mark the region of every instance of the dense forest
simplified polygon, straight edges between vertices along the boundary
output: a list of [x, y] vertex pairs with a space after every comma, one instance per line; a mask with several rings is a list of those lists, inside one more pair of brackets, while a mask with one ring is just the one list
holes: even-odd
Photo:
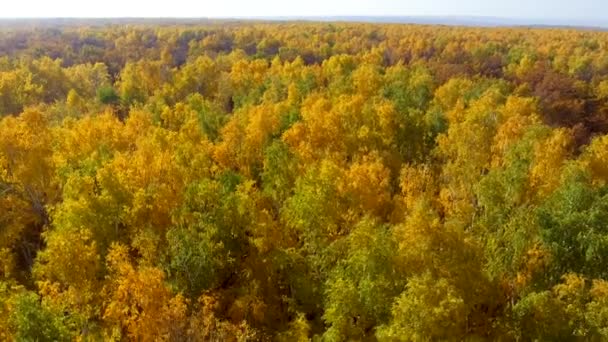
[[450, 340], [459, 341], [608, 340], [608, 33], [567, 29], [481, 28], [376, 24], [320, 23], [209, 22], [196, 24], [64, 25], [41, 27], [3, 24], [0, 36], [0, 341], [409, 341]]

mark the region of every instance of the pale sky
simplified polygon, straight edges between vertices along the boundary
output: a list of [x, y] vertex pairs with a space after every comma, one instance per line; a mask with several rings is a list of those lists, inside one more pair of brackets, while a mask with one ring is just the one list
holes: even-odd
[[296, 1], [282, 0], [150, 0], [144, 1], [116, 0], [3, 0], [0, 17], [221, 17], [266, 16], [404, 16], [485, 16], [516, 18], [608, 19], [608, 0], [300, 0]]

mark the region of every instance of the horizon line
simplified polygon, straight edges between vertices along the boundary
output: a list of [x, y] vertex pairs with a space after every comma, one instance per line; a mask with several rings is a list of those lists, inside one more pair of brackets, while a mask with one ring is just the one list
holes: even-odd
[[392, 24], [436, 25], [455, 26], [488, 27], [561, 27], [584, 28], [595, 28], [604, 29], [608, 28], [608, 19], [598, 18], [582, 18], [578, 17], [568, 18], [537, 18], [531, 17], [527, 18], [521, 17], [470, 15], [454, 15], [447, 15], [286, 15], [220, 16], [114, 16], [110, 17], [78, 16], [40, 16], [26, 17], [14, 16], [0, 17], [0, 22], [20, 22], [34, 21], [47, 22], [55, 20], [60, 21], [100, 21], [107, 20], [126, 21], [130, 20], [143, 21], [152, 21], [156, 20], [163, 21], [226, 21], [237, 20], [248, 21], [266, 21], [287, 22], [291, 21], [361, 23]]
[[321, 14], [303, 15], [286, 14], [282, 15], [225, 15], [218, 16], [214, 15], [208, 16], [138, 16], [124, 15], [110, 16], [88, 16], [86, 15], [78, 16], [4, 16], [0, 15], [0, 20], [5, 19], [233, 19], [256, 18], [393, 18], [397, 19], [402, 18], [467, 18], [494, 19], [517, 20], [577, 20], [608, 21], [608, 18], [592, 17], [587, 18], [583, 17], [536, 17], [532, 16], [528, 17], [486, 15], [466, 14], [432, 14], [428, 15], [418, 14], [388, 14], [384, 15], [348, 14], [333, 14], [329, 15]]

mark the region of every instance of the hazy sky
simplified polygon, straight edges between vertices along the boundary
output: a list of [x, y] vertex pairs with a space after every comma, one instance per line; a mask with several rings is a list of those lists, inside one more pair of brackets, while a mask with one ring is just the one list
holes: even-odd
[[608, 19], [608, 0], [296, 0], [149, 0], [145, 1], [115, 0], [4, 0], [0, 12], [0, 17], [220, 17], [243, 16], [335, 16], [348, 15], [381, 16], [393, 15], [398, 16], [434, 15], [509, 17], [515, 18]]

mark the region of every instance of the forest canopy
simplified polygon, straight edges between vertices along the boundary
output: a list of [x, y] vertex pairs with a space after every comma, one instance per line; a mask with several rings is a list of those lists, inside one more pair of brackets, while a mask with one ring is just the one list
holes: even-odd
[[2, 27], [0, 42], [0, 340], [33, 341], [253, 341], [608, 340], [608, 32], [566, 29], [476, 28], [380, 24], [227, 22], [181, 25], [149, 24], [37, 27]]

